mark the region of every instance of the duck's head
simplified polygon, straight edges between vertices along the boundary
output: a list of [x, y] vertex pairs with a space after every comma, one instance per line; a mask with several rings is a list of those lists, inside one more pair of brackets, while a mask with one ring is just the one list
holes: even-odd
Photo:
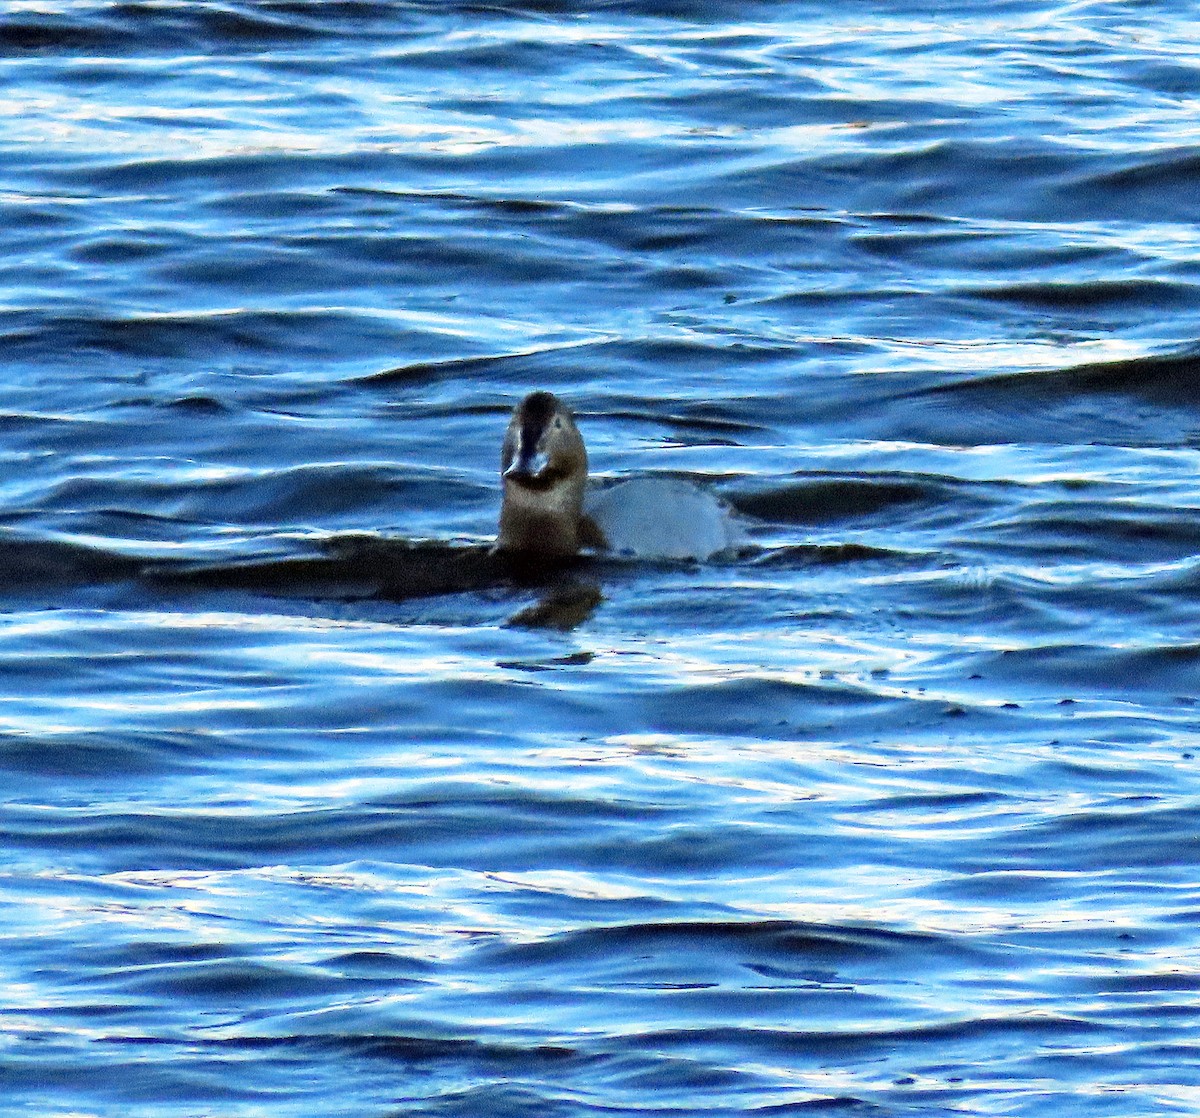
[[517, 486], [536, 492], [544, 492], [577, 478], [586, 479], [588, 466], [586, 449], [570, 409], [551, 392], [537, 391], [526, 396], [514, 410], [503, 442], [501, 468], [506, 487]]
[[503, 442], [501, 464], [504, 493], [497, 547], [502, 550], [552, 555], [572, 555], [580, 548], [582, 505], [587, 478], [588, 464], [586, 449], [570, 409], [551, 392], [537, 391], [526, 396], [514, 410]]

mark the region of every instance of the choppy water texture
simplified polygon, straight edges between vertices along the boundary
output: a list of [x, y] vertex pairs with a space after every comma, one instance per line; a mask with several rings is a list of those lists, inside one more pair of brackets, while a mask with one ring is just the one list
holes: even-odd
[[[1166, 1115], [1200, 1111], [1200, 558], [1200, 42], [1192, 3], [659, 3], [105, 2], [7, 4], [0, 16], [0, 328], [5, 366], [0, 397], [0, 830], [0, 1108], [5, 1114], [146, 1116], [895, 1114]], [[750, 545], [737, 559], [701, 566], [590, 560], [548, 582], [517, 578], [492, 561], [499, 443], [508, 408], [531, 387], [557, 390], [576, 407], [600, 479], [661, 473], [709, 484], [747, 519]]]

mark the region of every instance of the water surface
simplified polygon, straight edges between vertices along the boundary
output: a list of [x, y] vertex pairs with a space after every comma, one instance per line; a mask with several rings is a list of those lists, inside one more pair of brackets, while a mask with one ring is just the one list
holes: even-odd
[[[11, 4], [0, 18], [0, 464], [0, 830], [0, 1085], [6, 1114], [133, 1116], [771, 1114], [1194, 1115], [1199, 1077], [1200, 318], [1200, 48], [1191, 4], [907, 3], [117, 3]], [[590, 559], [547, 582], [493, 565], [499, 443], [511, 405], [532, 387], [556, 390], [575, 406], [599, 481], [661, 473], [710, 485], [746, 519], [745, 553], [703, 566]]]

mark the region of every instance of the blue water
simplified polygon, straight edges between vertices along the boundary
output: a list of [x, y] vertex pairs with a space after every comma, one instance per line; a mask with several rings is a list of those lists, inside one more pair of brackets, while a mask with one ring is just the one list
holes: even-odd
[[[6, 4], [0, 15], [0, 835], [0, 1111], [7, 1116], [174, 1116], [1027, 1115], [1196, 1115], [1200, 1110], [1200, 45], [1194, 4], [1180, 2], [726, 3], [124, 2]], [[552, 581], [512, 578], [493, 564], [500, 441], [510, 407], [533, 387], [557, 391], [576, 409], [598, 478], [680, 475], [715, 489], [749, 526], [743, 553], [705, 566], [591, 559]]]

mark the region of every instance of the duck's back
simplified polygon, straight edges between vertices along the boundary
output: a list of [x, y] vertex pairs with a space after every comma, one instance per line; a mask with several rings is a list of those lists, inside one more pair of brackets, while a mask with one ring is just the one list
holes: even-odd
[[703, 560], [736, 548], [744, 537], [726, 506], [713, 495], [686, 481], [660, 478], [643, 478], [622, 482], [590, 495], [586, 505], [586, 512], [601, 532], [609, 548], [617, 554], [649, 559]]

